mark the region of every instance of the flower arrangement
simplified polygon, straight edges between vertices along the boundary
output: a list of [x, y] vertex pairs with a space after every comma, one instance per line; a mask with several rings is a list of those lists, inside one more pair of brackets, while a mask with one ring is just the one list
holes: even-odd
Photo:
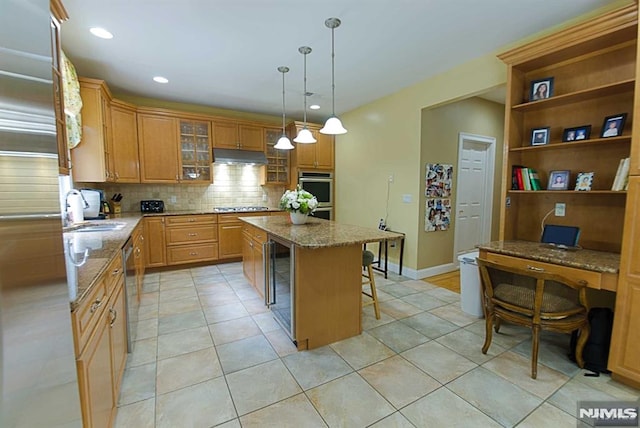
[[295, 190], [287, 190], [281, 198], [279, 207], [289, 212], [296, 212], [304, 214], [309, 214], [314, 212], [318, 205], [317, 198], [307, 191], [304, 190], [298, 185]]

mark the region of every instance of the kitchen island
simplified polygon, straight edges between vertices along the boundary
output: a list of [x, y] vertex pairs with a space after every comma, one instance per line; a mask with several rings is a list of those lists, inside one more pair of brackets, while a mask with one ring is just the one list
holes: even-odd
[[[289, 248], [291, 257], [290, 286], [291, 305], [289, 315], [291, 319], [289, 334], [296, 344], [299, 350], [316, 348], [360, 334], [362, 330], [362, 244], [402, 238], [401, 234], [339, 223], [310, 217], [305, 225], [293, 225], [287, 216], [261, 216], [259, 217], [241, 217], [242, 222], [267, 233], [268, 240], [282, 243], [285, 248]], [[266, 301], [270, 304], [278, 298], [268, 294], [282, 287], [269, 287], [268, 280], [265, 286]], [[265, 272], [273, 274], [273, 268], [267, 265], [270, 261], [269, 257], [265, 257]], [[288, 290], [284, 295], [289, 296]]]

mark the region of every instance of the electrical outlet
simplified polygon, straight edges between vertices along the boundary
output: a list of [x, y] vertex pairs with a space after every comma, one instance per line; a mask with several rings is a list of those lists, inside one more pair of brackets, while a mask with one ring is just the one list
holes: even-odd
[[404, 194], [402, 195], [403, 201], [403, 203], [412, 203], [412, 195], [410, 194]]
[[555, 216], [565, 216], [566, 204], [564, 203], [556, 203], [555, 206]]
[[170, 203], [172, 204], [176, 204], [177, 202], [177, 197], [175, 195], [171, 195], [170, 198]]
[[388, 182], [391, 183], [395, 182], [394, 181], [394, 175], [392, 174], [390, 174], [388, 178]]

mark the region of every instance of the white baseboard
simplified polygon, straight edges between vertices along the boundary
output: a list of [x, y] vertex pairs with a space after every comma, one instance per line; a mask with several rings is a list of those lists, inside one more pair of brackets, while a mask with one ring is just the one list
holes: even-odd
[[[452, 263], [442, 265], [418, 270], [413, 269], [403, 266], [402, 275], [409, 278], [414, 279], [420, 279], [432, 276], [450, 272], [457, 270], [459, 268], [456, 264]], [[389, 261], [388, 266], [388, 271], [398, 274], [399, 270], [398, 264], [393, 263]]]

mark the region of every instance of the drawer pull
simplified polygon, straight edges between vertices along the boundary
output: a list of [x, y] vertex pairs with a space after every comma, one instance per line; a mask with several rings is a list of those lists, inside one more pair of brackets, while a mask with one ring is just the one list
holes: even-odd
[[187, 235], [193, 237], [197, 236], [197, 233], [190, 233]]
[[117, 310], [110, 308], [109, 311], [112, 315], [112, 319], [110, 323], [110, 327], [112, 328], [117, 319]]
[[114, 269], [112, 273], [112, 276], [118, 275], [120, 272], [120, 268], [116, 268], [118, 269]]
[[199, 254], [196, 252], [190, 252], [190, 255], [192, 256], [196, 256]]
[[98, 299], [91, 305], [90, 309], [90, 313], [94, 313], [102, 304], [102, 301], [99, 299]]
[[195, 222], [196, 220], [192, 218], [191, 218], [187, 221], [191, 222]]
[[538, 272], [543, 272], [546, 271], [542, 268], [529, 265], [527, 265], [527, 269]]

